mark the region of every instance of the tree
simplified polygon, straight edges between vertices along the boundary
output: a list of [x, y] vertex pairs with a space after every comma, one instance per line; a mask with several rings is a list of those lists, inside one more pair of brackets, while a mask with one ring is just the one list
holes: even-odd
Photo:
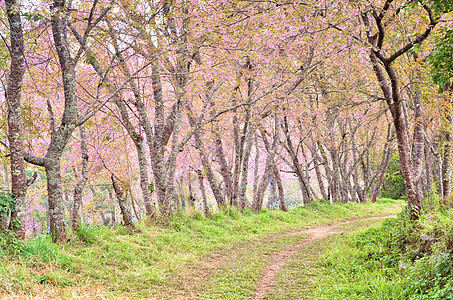
[[33, 179], [28, 181], [25, 171], [25, 167], [21, 111], [21, 96], [24, 73], [25, 73], [25, 49], [20, 7], [16, 0], [5, 0], [6, 8], [10, 32], [10, 44], [9, 48], [11, 60], [6, 92], [6, 98], [8, 110], [8, 136], [10, 153], [11, 169], [11, 190], [15, 200], [14, 208], [11, 215], [10, 229], [14, 231], [19, 238], [25, 238], [26, 207], [25, 206], [27, 186], [31, 184]]
[[71, 226], [74, 232], [79, 230], [80, 224], [79, 220], [80, 216], [79, 209], [82, 203], [82, 193], [88, 179], [88, 153], [87, 140], [85, 128], [85, 124], [79, 125], [80, 137], [81, 156], [82, 156], [80, 175], [79, 178], [74, 188], [73, 199], [73, 204], [71, 218]]
[[[451, 29], [451, 20], [442, 26], [442, 27], [439, 33], [435, 38], [435, 48], [432, 55], [429, 59], [431, 66], [432, 79], [447, 99], [445, 109], [441, 112], [445, 122], [445, 129], [443, 133], [445, 141], [442, 164], [442, 187], [441, 191], [442, 196], [447, 197], [451, 194], [451, 144], [453, 139], [452, 126], [452, 112], [451, 112], [453, 88], [453, 29]], [[453, 1], [434, 1], [434, 12], [439, 15], [453, 11]]]
[[[371, 46], [370, 55], [370, 59], [385, 100], [391, 113], [397, 139], [400, 159], [401, 170], [405, 185], [406, 192], [411, 219], [417, 219], [421, 210], [421, 193], [417, 186], [422, 174], [422, 168], [424, 149], [424, 143], [422, 117], [422, 109], [421, 104], [416, 105], [414, 118], [416, 123], [414, 130], [414, 154], [411, 159], [409, 139], [407, 128], [403, 110], [403, 99], [401, 95], [399, 79], [393, 65], [399, 57], [419, 46], [431, 33], [438, 22], [433, 15], [431, 8], [428, 4], [420, 4], [427, 15], [428, 21], [426, 27], [422, 33], [416, 33], [412, 39], [395, 50], [384, 50], [384, 44], [389, 22], [390, 24], [392, 16], [390, 10], [393, 1], [387, 0], [380, 9], [372, 7], [369, 11], [362, 13], [362, 19], [367, 29], [367, 39]], [[401, 6], [410, 4], [402, 2]], [[399, 13], [400, 9], [396, 9], [396, 13]]]
[[[44, 157], [38, 157], [30, 154], [26, 154], [25, 159], [29, 162], [36, 165], [44, 167], [47, 177], [47, 188], [49, 207], [49, 211], [50, 231], [55, 241], [66, 241], [65, 211], [63, 200], [63, 194], [61, 176], [61, 159], [68, 143], [72, 137], [72, 134], [76, 128], [85, 122], [92, 114], [80, 114], [79, 109], [77, 92], [76, 73], [76, 65], [81, 56], [84, 45], [83, 44], [79, 50], [73, 58], [68, 38], [68, 24], [69, 4], [64, 0], [53, 0], [51, 8], [51, 27], [54, 45], [57, 53], [61, 75], [64, 97], [64, 109], [60, 125], [57, 128], [55, 118], [53, 114], [52, 108], [49, 104], [51, 138]], [[98, 1], [94, 1], [88, 20], [85, 35], [88, 35], [94, 25], [100, 21], [105, 16], [106, 10], [103, 11], [97, 19], [94, 19], [94, 11]]]

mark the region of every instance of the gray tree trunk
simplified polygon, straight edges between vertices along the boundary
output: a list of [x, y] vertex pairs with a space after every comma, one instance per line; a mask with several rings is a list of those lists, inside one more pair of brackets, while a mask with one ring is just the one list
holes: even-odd
[[23, 78], [25, 70], [24, 43], [21, 16], [21, 12], [17, 10], [17, 4], [16, 0], [5, 0], [6, 7], [9, 25], [11, 42], [10, 47], [11, 62], [8, 76], [6, 94], [6, 99], [8, 110], [8, 136], [10, 152], [11, 172], [11, 191], [15, 198], [14, 209], [11, 214], [10, 229], [14, 231], [18, 238], [25, 239], [26, 205], [27, 179], [25, 171], [25, 166], [22, 129], [21, 122], [21, 94]]
[[449, 197], [451, 193], [451, 151], [452, 145], [451, 147], [452, 139], [452, 116], [450, 112], [447, 117], [447, 121], [450, 126], [447, 129], [444, 134], [445, 136], [445, 140], [444, 153], [442, 167], [443, 190], [443, 197]]
[[123, 218], [123, 222], [125, 226], [133, 228], [134, 226], [133, 222], [132, 221], [132, 215], [128, 207], [127, 208], [126, 198], [123, 190], [119, 184], [118, 180], [114, 174], [112, 174], [111, 177], [112, 183], [115, 193]]
[[81, 172], [79, 180], [76, 184], [74, 188], [73, 199], [72, 213], [71, 218], [71, 226], [73, 231], [77, 231], [79, 228], [79, 222], [80, 216], [79, 209], [82, 203], [82, 196], [83, 190], [88, 179], [88, 151], [86, 139], [85, 125], [79, 126], [81, 141], [81, 147], [82, 161]]

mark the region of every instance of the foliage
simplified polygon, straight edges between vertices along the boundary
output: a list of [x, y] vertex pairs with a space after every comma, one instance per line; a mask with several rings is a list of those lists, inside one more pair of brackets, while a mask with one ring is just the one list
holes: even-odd
[[[441, 91], [444, 89], [447, 84], [453, 84], [453, 34], [453, 30], [447, 25], [439, 32], [435, 38], [435, 49], [429, 59], [433, 81], [438, 85]], [[439, 15], [453, 11], [453, 1], [449, 0], [434, 0], [434, 11]], [[449, 22], [451, 26], [451, 19]]]
[[[0, 222], [3, 222], [0, 226], [4, 226], [7, 219], [8, 220], [12, 211], [13, 213], [15, 201], [13, 194], [9, 192], [2, 188], [0, 191]], [[17, 238], [14, 232], [6, 228], [0, 228], [0, 255], [4, 248], [5, 249], [16, 251], [20, 247], [21, 243]], [[18, 225], [13, 223], [17, 220], [10, 220], [14, 225]]]
[[0, 217], [1, 219], [5, 219], [9, 217], [10, 212], [12, 212], [14, 208], [14, 202], [15, 204], [14, 196], [9, 192], [2, 188], [1, 190], [0, 188]]
[[436, 46], [434, 51], [429, 60], [431, 64], [432, 70], [431, 69], [433, 81], [438, 85], [442, 91], [447, 84], [452, 84], [453, 72], [453, 29], [449, 29], [445, 28], [436, 38]]
[[100, 231], [103, 230], [101, 226], [86, 224], [80, 224], [77, 231], [75, 233], [78, 239], [82, 241], [87, 244], [94, 244], [96, 241]]
[[400, 167], [399, 156], [394, 154], [389, 162], [388, 167], [385, 174], [384, 181], [382, 189], [382, 193], [383, 197], [386, 197], [394, 199], [399, 199], [403, 197], [406, 193], [405, 192], [404, 180], [401, 174], [401, 169]]

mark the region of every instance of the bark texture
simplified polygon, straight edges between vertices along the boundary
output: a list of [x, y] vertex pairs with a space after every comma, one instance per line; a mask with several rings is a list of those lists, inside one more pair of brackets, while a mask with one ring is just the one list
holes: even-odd
[[11, 191], [15, 198], [15, 204], [11, 216], [10, 229], [14, 231], [18, 238], [25, 239], [26, 206], [27, 178], [25, 171], [25, 166], [22, 129], [21, 124], [21, 95], [23, 78], [25, 70], [24, 45], [23, 33], [21, 17], [21, 13], [17, 11], [17, 0], [6, 0], [6, 6], [11, 40], [10, 49], [11, 61], [6, 92], [6, 99], [8, 110], [8, 138], [10, 150], [11, 172]]
[[127, 205], [126, 200], [126, 198], [123, 190], [120, 185], [119, 181], [113, 173], [111, 176], [112, 183], [115, 193], [123, 218], [123, 222], [125, 226], [133, 228], [134, 226], [133, 222], [132, 221], [132, 215], [130, 210]]
[[[395, 130], [398, 146], [402, 176], [404, 180], [411, 219], [418, 219], [421, 209], [421, 195], [418, 187], [421, 174], [423, 154], [424, 150], [423, 131], [421, 109], [421, 105], [416, 102], [415, 107], [414, 150], [413, 162], [409, 145], [409, 138], [403, 110], [403, 100], [400, 93], [399, 78], [392, 64], [402, 55], [406, 53], [417, 44], [421, 44], [430, 34], [432, 30], [436, 25], [437, 21], [433, 16], [430, 8], [427, 3], [422, 6], [428, 17], [429, 22], [424, 32], [418, 35], [411, 41], [407, 43], [397, 50], [390, 54], [384, 53], [383, 48], [385, 32], [385, 27], [383, 24], [383, 20], [391, 7], [391, 1], [387, 0], [382, 9], [362, 14], [362, 19], [364, 23], [368, 28], [367, 32], [368, 40], [372, 47], [370, 54], [370, 58], [378, 81], [386, 102], [391, 113]], [[373, 33], [373, 31], [369, 16], [373, 18], [377, 28], [377, 33]]]
[[74, 188], [73, 198], [73, 202], [71, 218], [71, 226], [73, 231], [78, 231], [80, 224], [79, 225], [80, 214], [79, 210], [82, 203], [82, 193], [88, 179], [88, 159], [89, 161], [88, 153], [88, 149], [86, 139], [85, 125], [81, 125], [79, 128], [81, 141], [81, 152], [82, 156], [81, 169], [81, 173], [79, 179]]

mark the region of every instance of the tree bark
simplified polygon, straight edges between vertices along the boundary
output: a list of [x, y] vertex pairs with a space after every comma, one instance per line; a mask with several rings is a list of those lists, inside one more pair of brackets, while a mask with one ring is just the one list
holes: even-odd
[[240, 208], [243, 209], [249, 205], [246, 194], [247, 190], [248, 176], [249, 162], [251, 153], [251, 149], [253, 144], [253, 137], [255, 129], [251, 126], [251, 127], [247, 133], [246, 144], [242, 165], [241, 177], [239, 194], [240, 198]]
[[125, 226], [132, 228], [134, 227], [134, 225], [132, 221], [132, 215], [128, 207], [127, 207], [125, 195], [123, 190], [119, 184], [118, 180], [115, 175], [112, 174], [111, 177], [112, 183], [115, 193], [121, 212], [123, 216], [123, 221]]
[[80, 219], [79, 209], [82, 203], [82, 193], [86, 183], [88, 179], [88, 151], [86, 139], [85, 125], [79, 126], [81, 142], [82, 165], [81, 170], [81, 174], [79, 180], [74, 187], [73, 200], [72, 214], [71, 219], [71, 226], [73, 231], [78, 231], [79, 227], [79, 217]]
[[203, 174], [201, 170], [197, 170], [198, 179], [199, 181], [200, 189], [202, 196], [203, 205], [203, 209], [205, 217], [209, 217], [210, 216], [210, 212], [207, 200], [207, 198], [204, 183], [204, 178]]
[[278, 138], [278, 132], [275, 132], [274, 139], [271, 146], [268, 142], [265, 134], [263, 130], [261, 133], [264, 142], [267, 149], [267, 154], [264, 173], [261, 179], [255, 195], [254, 196], [253, 204], [253, 208], [256, 212], [261, 209], [263, 204], [264, 194], [266, 190], [269, 183], [270, 178], [273, 171], [274, 162], [274, 158], [276, 154]]
[[377, 171], [377, 179], [375, 184], [370, 193], [370, 201], [372, 202], [376, 202], [382, 186], [384, 178], [384, 176], [388, 166], [392, 152], [389, 145], [389, 141], [387, 141], [384, 147], [382, 158], [381, 162]]
[[254, 171], [253, 190], [253, 199], [255, 199], [257, 195], [259, 179], [259, 163], [260, 151], [258, 141], [258, 136], [259, 135], [255, 134], [254, 142], [255, 148], [254, 167]]
[[447, 124], [449, 124], [449, 129], [448, 127], [444, 134], [445, 138], [444, 154], [442, 164], [442, 170], [443, 190], [442, 197], [449, 197], [451, 194], [451, 154], [452, 132], [452, 116], [450, 112], [447, 118]]
[[286, 204], [284, 196], [284, 192], [282, 180], [280, 174], [277, 167], [274, 162], [273, 168], [274, 176], [276, 179], [276, 183], [278, 188], [278, 192], [279, 206], [280, 210], [285, 211], [286, 213], [287, 209]]
[[312, 151], [313, 161], [315, 171], [320, 191], [323, 199], [327, 201], [328, 197], [325, 187], [324, 180], [323, 176], [321, 172], [320, 165], [322, 165], [320, 156], [319, 155], [317, 147], [317, 143], [313, 144], [316, 148]]
[[278, 200], [277, 192], [276, 181], [274, 178], [274, 176], [270, 176], [269, 183], [269, 193], [267, 201], [266, 209], [271, 209]]
[[25, 166], [23, 140], [21, 121], [21, 95], [23, 79], [25, 69], [24, 42], [21, 16], [21, 12], [17, 10], [17, 0], [6, 0], [6, 6], [11, 38], [10, 49], [11, 61], [7, 84], [6, 95], [6, 99], [8, 110], [8, 136], [10, 151], [11, 173], [11, 190], [15, 200], [14, 209], [11, 214], [10, 229], [15, 232], [17, 237], [21, 239], [25, 239], [26, 205], [27, 179], [25, 171]]
[[262, 209], [264, 194], [269, 183], [269, 179], [270, 175], [269, 176], [270, 168], [270, 158], [271, 154], [268, 154], [268, 156], [266, 160], [266, 167], [263, 175], [259, 183], [256, 194], [254, 195], [253, 208], [254, 211], [258, 211]]

